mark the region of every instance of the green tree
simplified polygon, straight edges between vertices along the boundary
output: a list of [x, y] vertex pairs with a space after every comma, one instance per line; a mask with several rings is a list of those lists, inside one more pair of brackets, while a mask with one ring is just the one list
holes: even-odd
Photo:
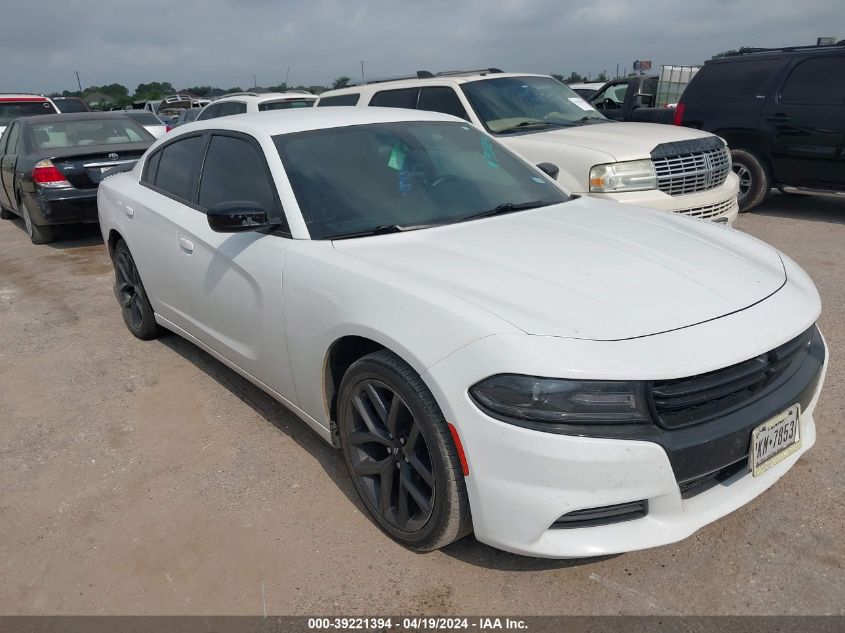
[[139, 84], [135, 91], [134, 100], [153, 100], [160, 99], [175, 92], [173, 86], [168, 82], [151, 82], [149, 83], [143, 83]]
[[340, 76], [333, 80], [331, 87], [331, 89], [337, 89], [347, 87], [350, 81], [350, 78], [346, 76]]
[[601, 73], [600, 72], [596, 80], [599, 82], [607, 82], [608, 80], [607, 76], [605, 72]]
[[190, 93], [199, 97], [204, 97], [212, 90], [212, 86], [196, 86], [187, 88], [183, 91]]

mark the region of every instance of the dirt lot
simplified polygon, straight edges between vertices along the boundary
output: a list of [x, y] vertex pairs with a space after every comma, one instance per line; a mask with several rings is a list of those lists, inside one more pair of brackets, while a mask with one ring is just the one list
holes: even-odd
[[817, 410], [818, 443], [781, 482], [751, 504], [677, 545], [598, 560], [548, 561], [523, 558], [496, 551], [469, 538], [442, 551], [424, 555], [411, 554], [382, 535], [363, 514], [340, 457], [276, 403], [204, 353], [172, 335], [148, 344], [134, 339], [124, 327], [111, 290], [112, 270], [95, 228], [74, 230], [54, 246], [32, 246], [18, 221], [0, 224], [0, 612], [7, 614], [395, 614], [399, 613], [484, 614], [702, 614], [845, 613], [845, 509], [842, 491], [845, 487], [845, 320], [845, 201], [773, 195], [759, 212], [741, 217], [738, 227], [779, 247], [810, 271], [825, 301], [821, 324], [832, 351], [826, 386]]

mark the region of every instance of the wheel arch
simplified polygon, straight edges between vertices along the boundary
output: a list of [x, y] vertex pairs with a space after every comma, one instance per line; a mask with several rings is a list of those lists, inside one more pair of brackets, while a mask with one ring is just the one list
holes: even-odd
[[107, 240], [107, 244], [108, 252], [110, 258], [114, 256], [114, 251], [118, 242], [122, 240], [125, 241], [123, 237], [117, 230], [112, 228], [109, 232]]
[[768, 167], [771, 155], [770, 148], [764, 139], [757, 133], [745, 130], [734, 130], [728, 129], [713, 132], [726, 140], [730, 149], [745, 150], [754, 153]]

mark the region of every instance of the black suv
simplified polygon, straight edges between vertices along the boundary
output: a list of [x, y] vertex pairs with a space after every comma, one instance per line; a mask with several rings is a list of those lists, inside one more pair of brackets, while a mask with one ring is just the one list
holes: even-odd
[[772, 49], [757, 49], [708, 61], [688, 85], [675, 111], [675, 124], [709, 131], [723, 137], [732, 149], [733, 167], [740, 179], [739, 206], [741, 211], [749, 211], [762, 202], [772, 187], [822, 191], [845, 191], [845, 45], [830, 45]]

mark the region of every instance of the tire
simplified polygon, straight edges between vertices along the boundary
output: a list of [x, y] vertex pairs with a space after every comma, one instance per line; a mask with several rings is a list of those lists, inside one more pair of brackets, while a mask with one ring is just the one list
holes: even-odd
[[735, 149], [731, 150], [733, 165], [733, 169], [740, 179], [740, 189], [738, 197], [739, 212], [743, 213], [750, 211], [763, 202], [771, 188], [771, 180], [767, 166], [760, 158], [749, 150], [741, 149]]
[[352, 364], [341, 381], [338, 403], [338, 423], [342, 450], [353, 482], [365, 506], [378, 526], [396, 541], [413, 550], [431, 551], [445, 546], [471, 533], [469, 505], [461, 464], [448, 426], [434, 398], [419, 376], [408, 364], [386, 349], [365, 356]]
[[151, 340], [160, 335], [162, 330], [155, 320], [154, 312], [150, 304], [133, 258], [125, 242], [120, 239], [115, 247], [112, 259], [115, 271], [115, 282], [114, 291], [120, 305], [124, 322], [131, 333], [136, 337], [142, 340]]
[[4, 207], [0, 204], [0, 220], [9, 220], [15, 217], [14, 213]]
[[36, 245], [40, 245], [50, 243], [55, 240], [55, 230], [53, 226], [45, 225], [38, 225], [33, 222], [25, 204], [21, 204], [20, 207], [22, 211], [22, 217], [24, 221], [25, 229], [30, 238], [32, 243]]

